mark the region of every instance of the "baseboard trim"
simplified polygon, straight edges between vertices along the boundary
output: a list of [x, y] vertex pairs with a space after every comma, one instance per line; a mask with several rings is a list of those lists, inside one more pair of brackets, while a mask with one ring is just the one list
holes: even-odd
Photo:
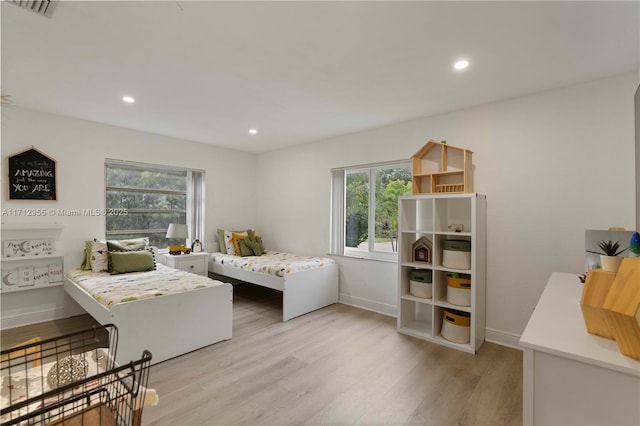
[[[397, 306], [382, 303], [363, 298], [357, 297], [344, 293], [340, 293], [339, 298], [339, 303], [375, 312], [388, 316], [397, 317]], [[519, 350], [522, 350], [519, 344], [520, 339], [520, 335], [500, 330], [489, 328], [485, 328], [485, 341]]]
[[520, 350], [522, 350], [519, 344], [519, 341], [521, 336], [516, 334], [490, 328], [486, 328], [485, 333], [485, 341]]
[[0, 329], [3, 330], [48, 321], [59, 319], [66, 318], [63, 308], [56, 308], [45, 310], [3, 317], [0, 320]]
[[388, 316], [396, 317], [397, 313], [397, 307], [393, 305], [386, 304], [362, 298], [349, 295], [350, 294], [340, 293], [339, 296], [339, 303], [371, 311], [382, 314]]

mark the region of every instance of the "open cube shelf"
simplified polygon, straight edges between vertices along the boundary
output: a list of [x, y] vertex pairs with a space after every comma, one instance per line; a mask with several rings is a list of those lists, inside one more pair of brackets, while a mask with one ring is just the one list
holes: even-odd
[[[475, 353], [484, 341], [485, 335], [485, 291], [486, 261], [486, 199], [484, 195], [472, 193], [451, 195], [422, 195], [403, 197], [399, 198], [399, 244], [398, 299], [398, 332], [427, 340], [470, 353]], [[470, 314], [470, 343], [455, 343], [444, 338], [441, 333], [443, 309], [453, 309]], [[469, 241], [471, 248], [471, 260], [469, 269], [456, 269], [442, 265], [444, 243], [448, 240], [462, 240]], [[471, 275], [470, 306], [461, 306], [450, 303], [447, 299], [447, 274], [452, 272], [462, 273]], [[410, 272], [414, 269], [426, 269], [432, 271], [432, 298], [416, 297], [410, 293]], [[432, 243], [432, 254], [431, 263], [415, 262], [412, 257], [412, 246], [421, 237], [427, 237]]]

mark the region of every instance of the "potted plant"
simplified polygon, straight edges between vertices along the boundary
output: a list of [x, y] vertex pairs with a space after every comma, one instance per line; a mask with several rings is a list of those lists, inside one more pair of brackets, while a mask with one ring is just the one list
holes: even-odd
[[622, 261], [622, 257], [617, 256], [627, 250], [626, 248], [619, 251], [620, 242], [618, 241], [614, 243], [610, 240], [606, 241], [603, 240], [598, 243], [599, 248], [601, 249], [603, 253], [600, 253], [601, 263], [603, 270], [608, 271], [617, 272], [618, 269]]

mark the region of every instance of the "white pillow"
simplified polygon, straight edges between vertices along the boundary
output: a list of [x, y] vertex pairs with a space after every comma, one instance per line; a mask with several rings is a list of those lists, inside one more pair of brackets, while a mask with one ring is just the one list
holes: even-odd
[[93, 240], [91, 248], [91, 256], [90, 260], [91, 268], [92, 272], [108, 272], [108, 255], [107, 244], [105, 241], [101, 241]]

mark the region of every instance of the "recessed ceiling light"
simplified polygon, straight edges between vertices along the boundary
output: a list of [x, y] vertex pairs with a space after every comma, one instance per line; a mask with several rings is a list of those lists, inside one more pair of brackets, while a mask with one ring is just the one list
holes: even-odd
[[463, 59], [464, 60], [459, 60], [454, 64], [454, 68], [458, 70], [460, 70], [464, 69], [468, 67], [469, 63], [468, 61]]
[[255, 129], [250, 129], [249, 132], [251, 134], [257, 134], [257, 130]]
[[135, 99], [133, 97], [129, 96], [123, 96], [122, 99], [124, 102], [129, 103], [134, 103], [135, 101]]

